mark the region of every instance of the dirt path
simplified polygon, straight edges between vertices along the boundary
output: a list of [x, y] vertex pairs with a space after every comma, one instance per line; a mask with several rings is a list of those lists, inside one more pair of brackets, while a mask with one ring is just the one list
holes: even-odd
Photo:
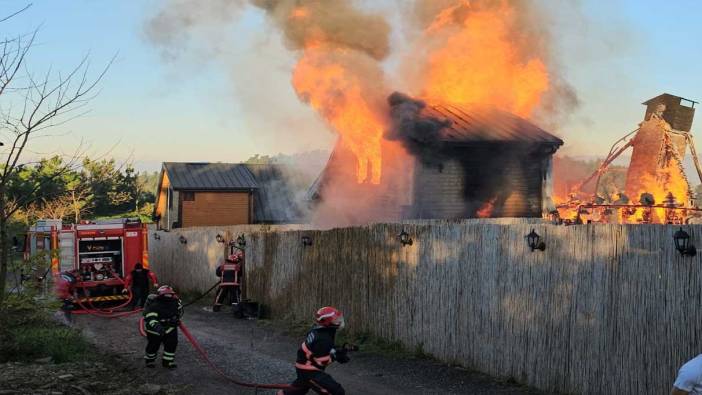
[[[292, 364], [300, 340], [288, 336], [279, 331], [259, 325], [255, 321], [239, 320], [225, 312], [212, 313], [201, 307], [191, 306], [184, 317], [184, 322], [217, 365], [237, 379], [265, 383], [287, 383], [294, 379], [295, 374]], [[346, 389], [348, 394], [538, 394], [542, 393], [530, 389], [500, 382], [481, 374], [444, 366], [430, 360], [395, 358], [361, 352], [353, 353], [351, 363], [342, 366], [334, 363], [328, 370]], [[177, 356], [178, 370], [170, 371], [161, 368], [140, 370], [147, 381], [160, 385], [172, 384], [188, 386], [184, 392], [190, 394], [252, 394], [256, 391], [236, 387], [218, 376], [199, 360], [195, 351], [181, 334]], [[85, 316], [74, 316], [73, 321], [98, 347], [117, 353], [141, 367], [145, 341], [137, 332], [138, 317], [108, 319]], [[259, 394], [272, 394], [275, 392], [259, 390]]]

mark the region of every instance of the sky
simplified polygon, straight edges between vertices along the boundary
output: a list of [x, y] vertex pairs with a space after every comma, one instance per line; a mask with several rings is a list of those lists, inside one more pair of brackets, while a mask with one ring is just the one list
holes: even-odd
[[[254, 154], [290, 154], [332, 147], [334, 137], [314, 112], [298, 100], [290, 84], [290, 72], [295, 62], [295, 55], [284, 48], [278, 35], [258, 10], [245, 9], [232, 26], [229, 37], [211, 36], [211, 49], [182, 56], [170, 56], [147, 39], [144, 24], [168, 3], [163, 1], [73, 0], [32, 0], [32, 7], [0, 25], [0, 32], [5, 37], [26, 33], [39, 27], [38, 39], [27, 66], [38, 73], [50, 66], [55, 71], [69, 71], [88, 54], [94, 76], [115, 57], [87, 114], [51, 131], [51, 137], [34, 141], [30, 155], [41, 156], [57, 151], [68, 152], [78, 141], [84, 141], [93, 156], [113, 156], [119, 161], [132, 161], [139, 170], [158, 170], [162, 161], [241, 161]], [[556, 50], [555, 56], [563, 76], [575, 89], [580, 105], [553, 131], [567, 141], [561, 152], [570, 155], [603, 156], [617, 138], [636, 128], [645, 113], [641, 102], [665, 92], [702, 101], [702, 80], [699, 69], [702, 62], [702, 1], [678, 0], [664, 3], [650, 0], [620, 0], [616, 1], [582, 0], [552, 10], [549, 20]], [[6, 14], [26, 6], [27, 1], [0, 0], [0, 12]], [[409, 1], [400, 0], [387, 0], [387, 8], [408, 6]], [[693, 126], [693, 133], [697, 130], [698, 120]], [[556, 0], [536, 0], [543, 3]]]

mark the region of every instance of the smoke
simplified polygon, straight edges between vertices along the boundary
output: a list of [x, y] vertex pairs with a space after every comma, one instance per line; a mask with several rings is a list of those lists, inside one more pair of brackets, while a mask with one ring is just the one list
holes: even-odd
[[430, 164], [436, 161], [443, 144], [440, 135], [441, 130], [451, 125], [450, 120], [423, 115], [422, 111], [426, 106], [425, 102], [399, 92], [393, 92], [387, 100], [390, 107], [391, 121], [391, 126], [385, 134], [385, 138], [392, 141], [400, 141], [407, 150], [425, 163]]
[[159, 48], [164, 59], [169, 60], [176, 60], [188, 50], [191, 45], [199, 48], [204, 47], [203, 43], [214, 45], [219, 42], [228, 42], [225, 36], [217, 39], [214, 33], [210, 39], [204, 40], [196, 33], [202, 33], [201, 28], [214, 27], [214, 31], [219, 31], [225, 25], [236, 19], [241, 13], [245, 0], [209, 0], [205, 2], [190, 0], [170, 0], [164, 8], [146, 22], [144, 30], [147, 39]]
[[347, 49], [364, 53], [378, 61], [386, 58], [390, 50], [389, 37], [390, 27], [383, 16], [364, 12], [353, 6], [350, 0], [251, 0], [252, 4], [266, 11], [279, 29], [283, 32], [287, 46], [292, 50], [304, 49], [312, 45], [323, 45], [331, 48], [342, 49]]

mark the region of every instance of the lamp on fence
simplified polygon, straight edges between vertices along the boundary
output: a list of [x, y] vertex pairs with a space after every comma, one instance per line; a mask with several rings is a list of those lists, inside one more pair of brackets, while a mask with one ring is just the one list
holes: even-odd
[[187, 239], [182, 235], [180, 235], [179, 240], [180, 243], [183, 244], [187, 244]]
[[303, 246], [308, 247], [306, 246], [311, 246], [313, 243], [311, 237], [304, 235], [306, 236], [302, 236], [301, 241]]
[[681, 228], [674, 233], [673, 237], [676, 249], [683, 256], [696, 256], [696, 247], [690, 243], [691, 238], [689, 234]]
[[246, 240], [244, 234], [242, 234], [238, 236], [236, 240], [236, 243], [238, 247], [243, 248], [246, 246]]
[[531, 250], [532, 252], [538, 249], [538, 250], [543, 251], [545, 250], [545, 244], [541, 239], [540, 235], [537, 234], [533, 228], [529, 234], [525, 236], [528, 246]]
[[216, 237], [216, 241], [219, 243], [224, 243], [225, 241], [224, 237], [220, 234], [217, 234]]
[[399, 240], [403, 246], [410, 245], [414, 244], [413, 243], [413, 241], [409, 234], [403, 229], [399, 235], [398, 236]]
[[154, 232], [153, 236], [155, 240], [159, 240], [161, 239], [160, 235], [156, 232]]

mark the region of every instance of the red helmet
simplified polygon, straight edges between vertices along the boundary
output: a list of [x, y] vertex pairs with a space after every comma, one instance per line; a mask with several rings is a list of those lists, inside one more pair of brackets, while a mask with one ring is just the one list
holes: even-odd
[[176, 294], [172, 287], [171, 287], [167, 285], [161, 285], [157, 290], [157, 295], [160, 297], [172, 298], [176, 296]]
[[319, 325], [324, 327], [339, 328], [343, 328], [345, 323], [343, 315], [340, 311], [333, 307], [323, 307], [318, 310], [315, 314], [315, 323]]

